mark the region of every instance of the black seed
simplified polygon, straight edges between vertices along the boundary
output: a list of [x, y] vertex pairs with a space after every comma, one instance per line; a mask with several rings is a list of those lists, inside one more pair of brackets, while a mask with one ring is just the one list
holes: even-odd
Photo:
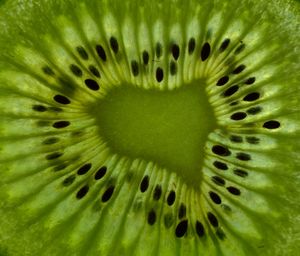
[[144, 176], [140, 184], [140, 190], [143, 194], [148, 188], [149, 184], [149, 176], [147, 175], [145, 176]]
[[228, 168], [228, 167], [225, 163], [217, 161], [214, 161], [213, 165], [217, 168], [221, 170], [227, 170]]
[[78, 77], [82, 77], [83, 74], [81, 69], [77, 66], [73, 64], [71, 64], [70, 67], [71, 72], [76, 76]]
[[190, 38], [190, 39], [188, 43], [188, 52], [190, 55], [194, 52], [196, 44], [196, 42], [194, 38]]
[[156, 54], [157, 58], [160, 58], [162, 55], [162, 45], [158, 42], [156, 45]]
[[46, 139], [42, 142], [42, 144], [47, 145], [51, 145], [57, 143], [59, 140], [60, 139], [55, 137], [51, 137]]
[[71, 101], [66, 97], [62, 95], [55, 95], [53, 98], [56, 102], [62, 104], [66, 105], [71, 103]]
[[249, 85], [254, 83], [256, 80], [256, 78], [255, 77], [252, 77], [248, 78], [245, 82], [245, 84]]
[[196, 224], [195, 226], [196, 232], [197, 234], [200, 238], [204, 236], [204, 227], [201, 222], [197, 221], [196, 220]]
[[249, 175], [248, 174], [246, 171], [239, 169], [235, 169], [234, 172], [234, 174], [241, 177], [245, 177]]
[[133, 60], [132, 62], [131, 60], [131, 67], [132, 73], [134, 76], [138, 76], [139, 72], [139, 66], [137, 62], [138, 61]]
[[156, 78], [157, 82], [161, 82], [163, 79], [163, 72], [162, 68], [158, 67], [156, 71]]
[[148, 214], [148, 223], [149, 225], [153, 225], [155, 223], [156, 219], [156, 214], [154, 210], [152, 209]]
[[79, 170], [77, 172], [78, 175], [83, 175], [86, 174], [91, 168], [93, 166], [89, 163], [87, 164], [86, 164], [79, 168]]
[[223, 156], [229, 156], [231, 153], [228, 149], [220, 145], [214, 145], [212, 148], [212, 152], [218, 155]]
[[218, 227], [218, 221], [216, 217], [213, 213], [209, 212], [208, 211], [207, 216], [209, 221], [212, 226], [217, 227]]
[[178, 218], [181, 219], [185, 217], [186, 215], [186, 206], [182, 203], [181, 202], [178, 212]]
[[210, 44], [206, 42], [202, 47], [201, 54], [201, 60], [204, 61], [209, 57], [211, 49], [210, 46]]
[[64, 154], [59, 152], [55, 152], [47, 155], [46, 154], [46, 159], [49, 160], [53, 160], [58, 158], [62, 156]]
[[117, 54], [119, 49], [119, 47], [117, 39], [115, 37], [111, 37], [110, 40], [110, 45], [114, 53]]
[[236, 143], [240, 143], [243, 142], [243, 138], [240, 136], [235, 135], [231, 135], [230, 138], [231, 141]]
[[234, 52], [235, 56], [236, 55], [242, 52], [245, 48], [245, 44], [242, 43], [242, 44], [238, 46]]
[[100, 45], [96, 45], [96, 50], [99, 57], [104, 61], [106, 61], [107, 58], [106, 55], [104, 48]]
[[63, 186], [68, 186], [72, 184], [75, 180], [76, 176], [74, 175], [72, 175], [68, 177], [62, 182]]
[[256, 137], [246, 137], [246, 141], [250, 144], [259, 144], [260, 139]]
[[95, 174], [94, 179], [97, 180], [101, 179], [106, 173], [107, 169], [107, 168], [106, 166], [102, 166]]
[[100, 89], [100, 87], [96, 81], [92, 79], [86, 79], [85, 82], [86, 86], [90, 89], [94, 91], [96, 91]]
[[214, 176], [211, 178], [214, 183], [220, 186], [224, 186], [225, 184], [225, 180], [222, 178], [218, 176]]
[[224, 97], [228, 97], [231, 96], [239, 90], [239, 86], [237, 85], [235, 85], [230, 87], [222, 94]]
[[88, 60], [88, 55], [86, 51], [82, 46], [78, 46], [77, 48], [76, 46], [76, 49], [82, 59], [87, 60]]
[[39, 112], [43, 112], [47, 111], [47, 107], [40, 105], [33, 105], [32, 109], [35, 111]]
[[209, 194], [210, 197], [212, 201], [216, 204], [221, 204], [221, 202], [222, 202], [220, 197], [219, 196], [219, 195], [214, 192], [210, 191]]
[[242, 112], [237, 112], [233, 114], [232, 114], [230, 118], [233, 120], [239, 121], [237, 120], [242, 120], [247, 117], [246, 113]]
[[53, 70], [48, 66], [44, 66], [42, 69], [45, 74], [52, 76], [55, 74]]
[[263, 125], [264, 128], [271, 129], [276, 129], [280, 127], [280, 123], [278, 121], [274, 120], [270, 120], [270, 121], [265, 122]]
[[252, 92], [254, 93], [251, 93], [247, 95], [242, 99], [245, 101], [249, 101], [249, 102], [257, 100], [260, 96], [261, 95], [257, 92]]
[[239, 102], [236, 101], [232, 102], [228, 105], [233, 106], [234, 106], [238, 104], [238, 103]]
[[246, 66], [242, 64], [243, 65], [240, 65], [231, 72], [234, 74], [238, 74], [242, 72], [246, 67]]
[[59, 122], [55, 122], [53, 125], [53, 127], [58, 129], [63, 128], [64, 128], [70, 125], [70, 122], [68, 121], [57, 121]]
[[169, 206], [173, 205], [175, 201], [176, 196], [175, 191], [172, 190], [172, 192], [171, 190], [167, 198], [167, 202]]
[[236, 158], [243, 161], [247, 161], [251, 160], [251, 156], [249, 154], [240, 152], [241, 153], [237, 153]]
[[247, 111], [248, 114], [253, 115], [254, 115], [262, 111], [262, 108], [260, 107], [251, 107], [253, 108], [249, 108]]
[[113, 194], [114, 190], [115, 187], [113, 186], [108, 187], [107, 189], [102, 196], [102, 202], [106, 202], [110, 199]]
[[89, 71], [95, 76], [99, 78], [101, 77], [100, 73], [96, 67], [92, 65], [89, 66]]
[[55, 172], [61, 171], [61, 170], [65, 169], [68, 165], [65, 163], [61, 164], [60, 164], [54, 167], [53, 170]]
[[170, 71], [171, 75], [176, 75], [177, 71], [177, 66], [176, 62], [172, 61], [170, 63]]
[[223, 76], [225, 77], [221, 77], [217, 82], [216, 85], [218, 86], [222, 86], [226, 84], [229, 80], [229, 77], [227, 76]]
[[224, 40], [221, 45], [219, 49], [219, 52], [222, 52], [226, 50], [229, 45], [230, 41], [231, 40], [227, 38], [227, 39]]
[[216, 234], [218, 237], [219, 238], [222, 240], [224, 240], [226, 237], [225, 233], [220, 229], [219, 228], [216, 232]]
[[87, 185], [84, 186], [78, 191], [76, 195], [77, 199], [81, 199], [87, 194], [89, 190], [89, 186]]
[[231, 187], [227, 187], [227, 189], [231, 194], [236, 195], [240, 195], [241, 194], [240, 190], [234, 187], [230, 186]]
[[49, 111], [55, 112], [60, 113], [58, 112], [63, 112], [63, 109], [62, 109], [58, 107], [49, 107], [49, 109], [48, 107]]
[[177, 226], [175, 232], [176, 237], [181, 238], [179, 237], [183, 237], [186, 234], [188, 226], [188, 221], [186, 220], [184, 220], [180, 222]]
[[149, 55], [147, 51], [143, 51], [142, 56], [143, 62], [146, 66], [149, 62]]
[[167, 214], [164, 216], [164, 223], [166, 228], [170, 228], [172, 226], [173, 222], [173, 217], [171, 213]]
[[155, 188], [153, 196], [154, 201], [155, 200], [159, 200], [161, 196], [162, 192], [162, 189], [160, 185], [157, 185]]
[[173, 44], [171, 50], [173, 57], [175, 60], [178, 60], [180, 53], [180, 49], [178, 45], [177, 44]]

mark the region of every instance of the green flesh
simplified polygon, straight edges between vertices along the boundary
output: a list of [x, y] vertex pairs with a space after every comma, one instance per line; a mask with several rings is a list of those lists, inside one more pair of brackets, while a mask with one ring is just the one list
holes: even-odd
[[0, 1], [0, 224], [0, 255], [71, 255], [177, 256], [190, 255], [216, 256], [281, 255], [298, 255], [300, 236], [299, 205], [300, 133], [299, 1], [226, 1], [222, 0], [126, 1], [116, 0], [44, 1]]

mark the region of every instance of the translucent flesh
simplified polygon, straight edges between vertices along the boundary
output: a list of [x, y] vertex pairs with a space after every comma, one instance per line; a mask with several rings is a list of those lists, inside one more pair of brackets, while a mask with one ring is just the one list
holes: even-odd
[[[228, 1], [220, 0], [188, 1], [184, 0], [156, 1], [91, 0], [83, 1], [18, 1], [0, 1], [0, 217], [0, 255], [137, 255], [200, 255], [209, 256], [232, 255], [296, 255], [299, 250], [299, 187], [300, 150], [299, 29], [299, 1]], [[101, 90], [91, 91], [85, 84], [85, 79], [92, 79], [98, 82]], [[204, 43], [209, 43], [211, 50], [206, 61], [200, 60]], [[65, 95], [72, 101], [67, 106], [54, 100], [54, 95]], [[271, 120], [280, 121], [280, 128], [264, 129], [264, 123]], [[182, 238], [176, 232], [182, 221], [188, 221], [187, 230]], [[101, 44], [107, 55], [106, 62], [99, 58], [95, 47]], [[174, 43], [180, 47], [179, 59], [175, 60], [171, 49]], [[83, 46], [89, 56], [88, 61], [79, 55], [77, 46]], [[230, 117], [238, 112], [247, 113], [247, 117], [237, 121]], [[245, 101], [246, 96], [259, 91], [259, 100]], [[79, 170], [89, 162], [92, 167], [85, 175], [78, 174]], [[82, 76], [76, 76], [70, 69], [71, 64], [81, 68]], [[164, 70], [164, 79], [158, 83], [156, 75], [158, 67]], [[102, 167], [108, 168], [102, 180], [94, 178]], [[217, 85], [217, 81], [227, 74], [230, 80], [223, 86]], [[59, 130], [54, 127], [61, 121], [69, 121], [70, 125]], [[139, 73], [136, 77], [132, 71], [132, 60], [138, 63]], [[221, 53], [220, 48], [225, 39], [231, 39], [228, 48]], [[149, 52], [149, 64], [145, 67], [143, 60], [143, 50]], [[102, 73], [99, 79], [90, 70], [90, 64]], [[190, 38], [195, 38], [195, 50], [189, 54]], [[172, 206], [168, 200], [171, 190], [177, 194]], [[233, 74], [235, 69], [242, 64], [246, 67], [241, 73]], [[110, 45], [114, 36], [118, 42], [118, 51]], [[170, 65], [176, 62], [177, 74], [171, 74]], [[199, 223], [203, 224], [204, 235], [199, 237]], [[149, 181], [147, 189], [141, 184], [146, 176]], [[161, 56], [158, 57], [157, 43], [161, 44]], [[112, 197], [107, 199], [109, 190], [114, 185]], [[238, 86], [238, 90], [228, 97], [234, 86]], [[218, 219], [218, 225], [212, 220], [211, 213]], [[250, 77], [255, 77], [255, 82], [247, 82]], [[86, 185], [90, 189], [83, 195]]]

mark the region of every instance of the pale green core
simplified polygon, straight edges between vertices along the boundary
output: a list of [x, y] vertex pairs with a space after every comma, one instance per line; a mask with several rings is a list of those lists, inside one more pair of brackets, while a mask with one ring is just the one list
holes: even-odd
[[158, 166], [166, 168], [172, 172], [176, 172], [179, 176], [183, 177], [186, 182], [194, 184], [200, 182], [202, 174], [201, 171], [203, 163], [205, 142], [209, 133], [216, 127], [216, 121], [211, 107], [207, 99], [204, 81], [198, 80], [194, 82], [172, 91], [147, 90], [128, 85], [123, 85], [110, 90], [106, 96], [90, 109], [91, 113], [96, 119], [97, 124], [99, 128], [99, 135], [107, 144], [111, 151], [122, 156], [126, 156], [132, 159], [139, 158], [156, 163]]

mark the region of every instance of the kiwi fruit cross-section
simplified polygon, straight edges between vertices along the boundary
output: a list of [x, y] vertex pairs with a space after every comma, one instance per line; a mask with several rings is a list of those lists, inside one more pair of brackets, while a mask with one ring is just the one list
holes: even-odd
[[151, 0], [65, 0], [7, 0], [0, 3], [0, 255], [100, 256], [148, 256], [152, 255], [175, 256], [200, 256], [298, 255], [300, 250], [300, 156], [300, 52], [299, 45], [300, 5], [298, 1], [286, 0], [265, 1], [261, 0]]

